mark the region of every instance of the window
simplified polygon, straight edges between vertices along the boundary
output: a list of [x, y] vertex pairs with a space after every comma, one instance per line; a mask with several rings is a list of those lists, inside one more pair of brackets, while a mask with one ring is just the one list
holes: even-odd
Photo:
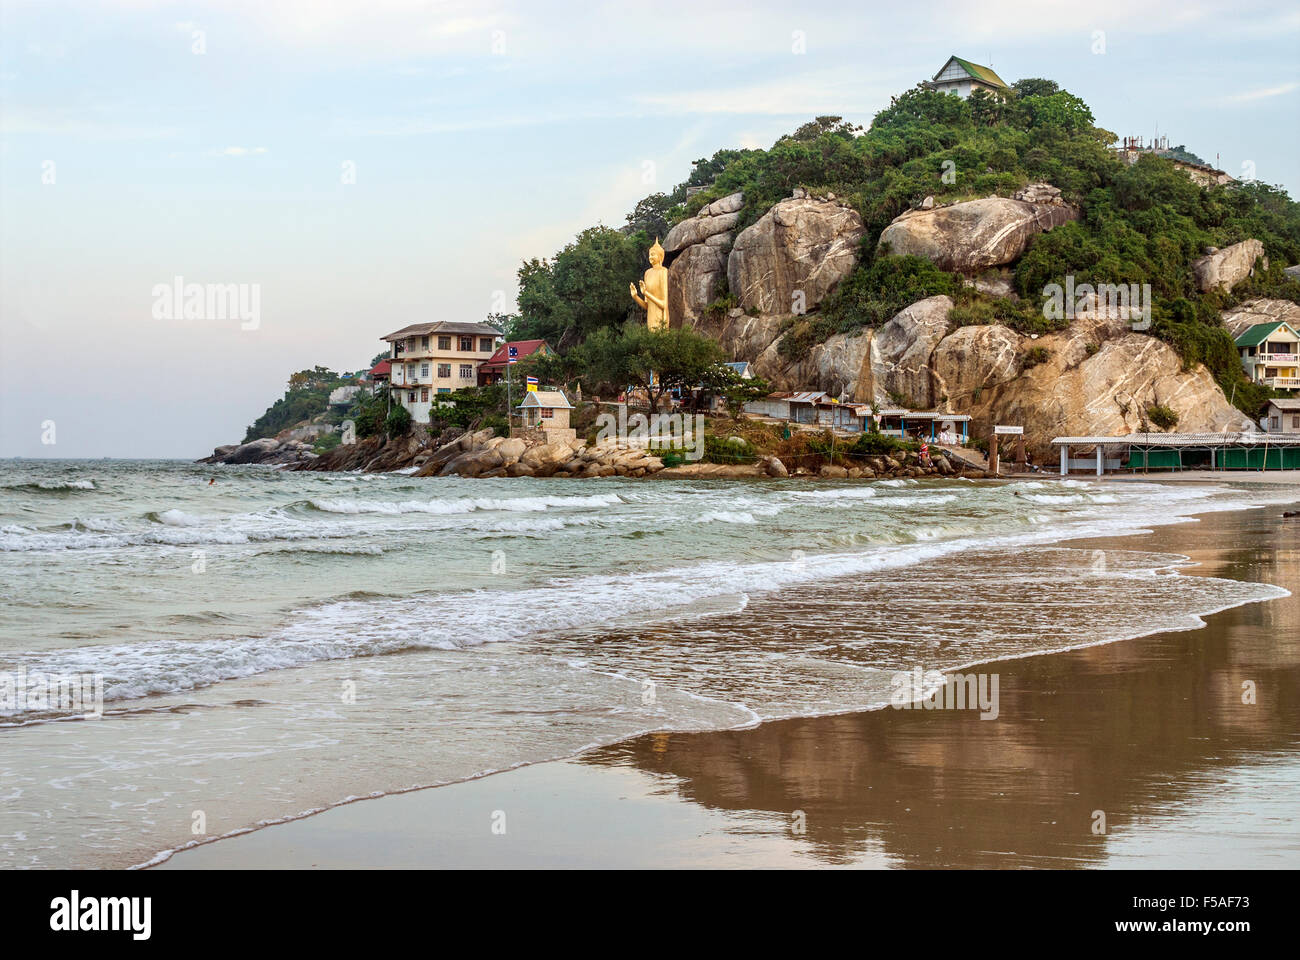
[[554, 409], [544, 407], [540, 409], [540, 417], [543, 419], [553, 419]]
[[492, 338], [480, 338], [479, 345], [480, 352], [491, 352], [494, 348], [494, 342]]
[[426, 387], [421, 390], [421, 402], [427, 402], [429, 399], [429, 389]]
[[460, 379], [474, 379], [474, 368], [472, 364], [460, 364], [459, 369]]
[[439, 350], [451, 350], [451, 336], [438, 336], [437, 341]]
[[421, 369], [420, 376], [423, 378], [428, 378], [430, 371], [430, 364], [427, 362], [421, 364]]
[[429, 337], [424, 335], [421, 339], [421, 349], [427, 350], [429, 347]]
[[1292, 422], [1292, 429], [1300, 429], [1300, 415], [1293, 415]]
[[439, 363], [437, 366], [437, 373], [438, 377], [443, 379], [451, 377], [451, 363]]
[[1271, 416], [1270, 419], [1270, 430], [1278, 430], [1280, 425], [1280, 416]]
[[459, 350], [465, 352], [472, 352], [474, 348], [474, 337], [463, 336], [459, 338]]
[[408, 399], [409, 403], [414, 404], [416, 401], [416, 391], [410, 391], [408, 395]]

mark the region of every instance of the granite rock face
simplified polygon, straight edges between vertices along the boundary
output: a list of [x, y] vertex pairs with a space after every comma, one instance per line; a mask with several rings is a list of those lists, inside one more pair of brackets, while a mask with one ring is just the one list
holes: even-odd
[[895, 255], [913, 255], [926, 258], [942, 269], [971, 275], [987, 269], [1012, 263], [1022, 255], [1033, 236], [1079, 218], [1078, 209], [1060, 201], [1058, 196], [1046, 195], [1044, 190], [1056, 190], [1045, 183], [1021, 191], [1022, 195], [1048, 198], [1035, 201], [993, 197], [927, 209], [909, 211], [899, 216], [882, 233], [879, 246], [888, 248]]
[[[1198, 288], [1202, 292], [1208, 292], [1216, 288], [1229, 289], [1253, 274], [1257, 260], [1264, 257], [1263, 243], [1255, 239], [1249, 239], [1215, 251], [1194, 261], [1192, 265]], [[1266, 258], [1263, 263], [1265, 270], [1268, 264]]]
[[855, 211], [830, 201], [792, 198], [776, 203], [760, 219], [737, 236], [728, 260], [727, 274], [730, 292], [736, 296], [742, 308], [764, 314], [801, 313], [813, 310], [857, 264], [858, 249], [864, 230], [860, 215]]
[[1261, 298], [1245, 302], [1224, 312], [1221, 316], [1224, 324], [1230, 334], [1235, 338], [1251, 326], [1264, 323], [1288, 322], [1293, 328], [1300, 329], [1300, 305], [1288, 300]]
[[935, 296], [917, 302], [902, 310], [874, 334], [870, 352], [870, 365], [866, 372], [871, 380], [863, 398], [879, 403], [892, 405], [892, 397], [906, 398], [910, 407], [924, 410], [933, 403], [930, 361], [935, 348], [946, 335], [953, 301], [946, 296]]
[[720, 297], [725, 286], [727, 265], [727, 247], [715, 240], [730, 242], [731, 234], [718, 234], [703, 242], [689, 246], [674, 258], [669, 268], [668, 283], [669, 318], [671, 327], [690, 326], [702, 316], [706, 308]]
[[739, 212], [743, 206], [743, 194], [736, 193], [713, 202], [702, 209], [695, 216], [682, 221], [670, 229], [669, 233], [662, 239], [661, 244], [667, 254], [672, 254], [704, 241], [711, 237], [731, 231], [739, 221]]

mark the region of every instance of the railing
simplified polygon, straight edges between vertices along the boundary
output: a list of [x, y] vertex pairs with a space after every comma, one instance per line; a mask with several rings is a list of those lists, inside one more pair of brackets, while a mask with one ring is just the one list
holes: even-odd
[[1258, 362], [1273, 362], [1300, 363], [1300, 355], [1295, 352], [1259, 352], [1252, 358], [1246, 359], [1252, 359]]
[[1261, 382], [1268, 386], [1278, 389], [1295, 389], [1300, 388], [1300, 377], [1273, 377], [1269, 378], [1264, 378]]

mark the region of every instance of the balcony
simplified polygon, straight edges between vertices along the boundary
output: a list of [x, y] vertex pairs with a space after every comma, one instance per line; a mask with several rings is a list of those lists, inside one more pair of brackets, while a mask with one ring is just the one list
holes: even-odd
[[1248, 359], [1258, 362], [1264, 362], [1294, 364], [1300, 363], [1300, 354], [1293, 352], [1259, 352], [1255, 356]]
[[1300, 389], [1300, 377], [1267, 377], [1259, 381], [1268, 386], [1277, 389]]

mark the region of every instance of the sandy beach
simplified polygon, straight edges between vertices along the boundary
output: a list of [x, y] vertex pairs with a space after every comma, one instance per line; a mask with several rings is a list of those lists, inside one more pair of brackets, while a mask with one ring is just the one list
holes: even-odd
[[454, 867], [957, 867], [1296, 868], [1300, 862], [1300, 541], [1300, 526], [1275, 507], [1212, 514], [1136, 536], [1073, 541], [1066, 545], [1104, 558], [1109, 552], [1138, 550], [1184, 554], [1195, 563], [1172, 574], [1270, 583], [1292, 591], [1289, 597], [1237, 606], [1205, 617], [1203, 627], [981, 665], [977, 670], [999, 677], [999, 716], [983, 721], [975, 710], [882, 710], [764, 723], [746, 730], [645, 735], [561, 761], [537, 764], [463, 783], [359, 802], [180, 852], [158, 869]]

